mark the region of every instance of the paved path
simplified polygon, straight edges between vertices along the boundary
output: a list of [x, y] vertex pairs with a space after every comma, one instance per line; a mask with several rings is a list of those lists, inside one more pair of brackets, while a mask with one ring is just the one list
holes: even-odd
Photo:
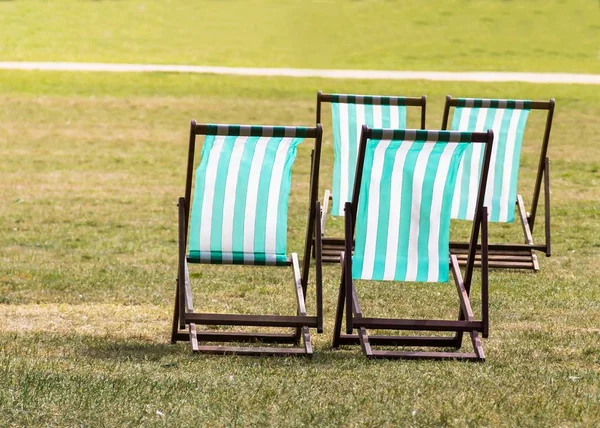
[[0, 62], [0, 69], [9, 70], [80, 71], [109, 72], [165, 72], [257, 76], [304, 77], [313, 77], [343, 79], [398, 80], [466, 81], [471, 82], [519, 82], [565, 84], [579, 84], [600, 85], [600, 74], [541, 73], [513, 72], [451, 72], [417, 71], [354, 70], [303, 69], [285, 68], [254, 68], [175, 65], [129, 64], [62, 62]]

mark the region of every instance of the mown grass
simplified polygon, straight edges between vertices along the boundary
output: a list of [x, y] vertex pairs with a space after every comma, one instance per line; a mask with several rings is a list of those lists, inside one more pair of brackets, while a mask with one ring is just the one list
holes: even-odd
[[563, 72], [600, 72], [599, 50], [600, 8], [596, 0], [559, 1], [529, 0], [525, 2], [509, 1], [460, 0], [408, 1], [364, 0], [354, 1], [244, 0], [181, 2], [172, 0], [122, 1], [60, 1], [23, 0], [0, 2], [0, 59], [11, 61], [85, 61], [161, 63], [272, 67], [353, 68], [416, 70], [495, 70]]
[[[0, 414], [5, 425], [183, 425], [409, 425], [462, 426], [466, 425], [595, 426], [600, 420], [600, 290], [598, 286], [600, 166], [600, 92], [595, 87], [512, 84], [490, 85], [458, 83], [337, 81], [173, 75], [126, 75], [2, 72], [0, 76], [0, 392]], [[558, 98], [550, 151], [552, 161], [553, 257], [541, 259], [541, 272], [492, 271], [491, 336], [484, 343], [488, 359], [484, 365], [446, 362], [367, 361], [357, 348], [329, 350], [339, 271], [337, 265], [325, 268], [326, 334], [313, 336], [317, 351], [314, 360], [192, 356], [187, 345], [168, 345], [176, 263], [176, 199], [183, 191], [189, 120], [278, 124], [313, 124], [316, 89], [341, 92], [428, 95], [428, 125], [439, 126], [444, 95], [501, 97]], [[198, 308], [245, 312], [293, 313], [294, 307], [290, 272], [284, 269], [204, 267], [192, 271]], [[388, 316], [456, 316], [456, 299], [452, 287], [445, 284], [396, 286], [359, 284], [365, 312]], [[290, 211], [289, 250], [302, 252], [307, 198], [309, 146], [301, 147], [295, 167]], [[521, 187], [528, 201], [537, 159], [535, 136], [542, 134], [543, 118], [532, 115], [522, 160]], [[331, 175], [331, 137], [327, 130], [323, 163], [326, 178]], [[494, 228], [496, 236], [519, 236], [517, 228]]]

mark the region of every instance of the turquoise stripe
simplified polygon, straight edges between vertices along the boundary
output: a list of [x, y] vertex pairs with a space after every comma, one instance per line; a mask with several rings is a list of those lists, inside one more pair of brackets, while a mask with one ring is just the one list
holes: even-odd
[[341, 176], [341, 133], [340, 110], [340, 105], [337, 103], [332, 103], [332, 122], [333, 128], [334, 150], [333, 180], [332, 187], [333, 196], [331, 214], [335, 216], [343, 215], [343, 203], [340, 196]]
[[407, 118], [406, 106], [399, 106], [398, 110], [399, 118], [399, 128], [402, 129], [406, 128]]
[[220, 253], [216, 255], [215, 251], [220, 251], [222, 248], [222, 235], [223, 209], [225, 193], [226, 180], [229, 173], [230, 160], [232, 155], [233, 147], [237, 137], [225, 137], [217, 168], [213, 203], [210, 247], [212, 254], [211, 261], [214, 263], [221, 263]]
[[206, 135], [241, 136], [245, 136], [260, 137], [264, 136], [271, 137], [293, 137], [304, 138], [308, 135], [309, 127], [292, 127], [249, 125], [235, 125], [205, 124], [206, 129], [204, 133]]
[[[226, 264], [232, 264], [239, 265], [246, 264], [244, 261], [244, 257], [245, 253], [241, 252], [225, 252], [219, 251], [203, 252], [196, 250], [191, 250], [188, 255], [188, 262], [191, 263], [216, 264], [222, 264], [222, 263], [214, 261], [210, 258], [217, 260], [223, 260], [223, 255], [225, 254], [231, 256], [232, 262]], [[253, 257], [262, 260], [264, 264], [282, 266], [289, 264], [286, 256], [278, 255], [274, 261], [275, 262], [265, 263], [266, 258], [265, 254], [252, 254]], [[202, 258], [201, 255], [207, 256]]]
[[[399, 144], [390, 144], [386, 150], [384, 156], [384, 160], [382, 170], [382, 175], [380, 183], [380, 200], [378, 214], [379, 214], [376, 241], [376, 254], [384, 254], [387, 250], [387, 240], [389, 224], [390, 210], [390, 200], [393, 190], [391, 177], [393, 169], [395, 157], [399, 147]], [[376, 258], [373, 273], [373, 278], [383, 278], [385, 267], [385, 257]], [[378, 145], [382, 141], [376, 141]]]
[[[407, 153], [406, 159], [402, 173], [403, 175], [403, 182], [401, 192], [401, 204], [400, 219], [399, 240], [397, 250], [397, 257], [395, 278], [405, 278], [408, 265], [408, 252], [411, 216], [413, 195], [412, 190], [417, 158], [419, 153], [422, 149], [423, 145], [423, 141], [415, 141]], [[395, 249], [389, 249], [392, 251]]]
[[437, 143], [431, 152], [426, 166], [423, 184], [421, 191], [421, 200], [419, 216], [418, 256], [417, 281], [427, 281], [428, 277], [429, 263], [429, 242], [431, 218], [431, 206], [433, 199], [433, 190], [441, 155], [447, 145], [443, 143]]
[[[357, 100], [357, 96], [350, 95], [345, 98], [338, 96], [332, 98], [332, 117], [334, 148], [334, 157], [332, 193], [332, 203], [331, 214], [335, 216], [343, 216], [344, 203], [351, 200], [355, 174], [357, 156], [360, 139], [360, 126], [366, 124], [370, 127], [374, 126], [373, 104], [375, 97], [366, 96], [361, 99]], [[340, 99], [345, 100], [344, 104], [348, 111], [348, 138], [349, 142], [348, 159], [348, 177], [341, 177], [341, 137], [340, 104]], [[389, 104], [390, 99], [381, 99], [382, 123], [382, 128], [391, 127], [391, 108]], [[399, 128], [404, 128], [406, 124], [406, 107], [402, 105], [398, 107]], [[341, 180], [348, 180], [347, 195], [341, 195]], [[364, 115], [358, 119], [356, 106], [360, 100], [364, 110]]]
[[[235, 199], [233, 206], [232, 250], [224, 251], [222, 247], [223, 225], [223, 218], [225, 202], [225, 189], [230, 169], [231, 157], [237, 137], [226, 137], [216, 168], [216, 177], [213, 190], [212, 221], [210, 225], [210, 244], [207, 251], [200, 251], [200, 229], [203, 201], [206, 190], [206, 174], [210, 159], [210, 153], [214, 148], [214, 136], [208, 136], [203, 148], [201, 161], [196, 173], [193, 204], [190, 219], [190, 249], [188, 257], [191, 262], [214, 263], [223, 263], [223, 255], [232, 258], [231, 263], [236, 264], [250, 263], [243, 258], [249, 254], [244, 252], [244, 221], [246, 217], [245, 211], [248, 194], [249, 175], [259, 137], [248, 137], [244, 143], [238, 172]], [[296, 147], [304, 140], [300, 137], [293, 139], [285, 155], [281, 176], [272, 177], [275, 156], [281, 144], [282, 137], [268, 139], [264, 158], [260, 168], [258, 183], [256, 220], [254, 224], [254, 251], [251, 253], [254, 259], [253, 264], [288, 264], [286, 255], [288, 202], [290, 192], [291, 170], [296, 154]], [[278, 209], [275, 223], [267, 225], [266, 221], [268, 205], [269, 190], [273, 177], [280, 183], [279, 191], [276, 201]], [[275, 254], [265, 254], [265, 243], [267, 227], [275, 228]], [[206, 259], [200, 260], [204, 255]]]
[[[419, 219], [416, 255], [414, 248], [410, 258], [417, 263], [415, 281], [447, 281], [449, 277], [449, 250], [450, 214], [454, 187], [458, 168], [462, 157], [469, 144], [458, 144], [453, 152], [441, 195], [434, 195], [434, 187], [439, 168], [441, 157], [448, 144], [444, 142], [435, 143], [426, 162], [422, 186], [412, 192], [414, 177], [419, 156], [430, 143], [414, 142], [406, 154], [406, 159], [401, 173], [403, 178], [402, 190], [397, 188], [397, 183], [392, 183], [392, 173], [396, 156], [399, 148], [408, 141], [391, 141], [384, 154], [380, 182], [372, 184], [379, 185], [380, 197], [377, 207], [377, 230], [367, 237], [367, 225], [374, 220], [369, 218], [368, 207], [375, 202], [370, 199], [371, 181], [375, 172], [373, 168], [376, 147], [383, 141], [370, 139], [367, 144], [364, 167], [359, 196], [357, 221], [355, 238], [356, 242], [353, 260], [353, 279], [363, 279], [380, 280], [384, 279], [386, 260], [392, 250], [396, 255], [395, 271], [393, 280], [405, 281], [409, 259], [410, 227], [413, 210], [417, 201], [412, 199], [420, 192]], [[429, 242], [431, 230], [431, 206], [434, 198], [442, 198], [439, 223], [438, 247], [434, 249], [439, 255], [438, 277], [429, 277]], [[389, 233], [390, 207], [392, 192], [398, 192], [401, 198], [398, 240], [397, 248], [387, 248], [387, 242]], [[375, 250], [372, 274], [365, 273], [365, 252], [367, 239], [375, 241], [370, 246]]]
[[291, 187], [291, 172], [292, 166], [296, 157], [297, 147], [302, 141], [302, 139], [294, 138], [291, 143], [286, 154], [286, 158], [282, 176], [281, 177], [281, 185], [279, 194], [276, 236], [276, 253], [278, 258], [286, 258], [287, 251], [286, 247], [287, 241], [287, 230], [288, 204]]
[[[371, 104], [367, 104], [365, 105], [364, 106], [364, 117], [362, 123], [368, 125], [366, 126], [373, 127], [374, 125], [374, 120], [373, 105]], [[360, 138], [360, 131], [357, 137], [357, 145], [358, 147], [358, 142]]]
[[195, 175], [195, 188], [193, 194], [193, 200], [190, 213], [189, 248], [192, 249], [200, 249], [200, 227], [203, 201], [205, 190], [205, 183], [204, 179], [198, 179], [198, 177], [205, 177], [209, 155], [213, 147], [215, 138], [214, 136], [206, 136], [202, 149], [201, 160]]
[[[515, 140], [515, 145], [512, 163], [512, 167], [509, 192], [508, 195], [508, 204], [511, 201], [515, 202], [517, 197], [517, 193], [519, 168], [523, 137], [529, 113], [529, 110], [522, 110], [519, 120]], [[515, 209], [509, 206], [507, 222], [514, 222], [515, 216]]]
[[488, 104], [485, 108], [515, 109], [518, 101], [523, 104], [523, 109], [530, 109], [531, 104], [531, 100], [521, 100], [499, 99], [477, 99], [463, 98], [455, 99], [456, 103], [456, 107], [465, 107], [482, 108], [484, 102], [487, 102]]
[[[252, 163], [259, 137], [249, 137], [246, 141], [239, 168], [235, 199], [233, 229], [232, 244], [232, 248], [237, 249], [243, 249], [244, 239], [244, 223], [250, 171]], [[238, 262], [243, 262], [243, 251], [234, 252], [234, 257], [242, 257]]]
[[[494, 171], [493, 179], [490, 175], [486, 184], [486, 193], [491, 195], [491, 202], [489, 208], [490, 222], [502, 222], [501, 213], [505, 208], [508, 213], [507, 222], [514, 222], [514, 205], [516, 198], [519, 162], [524, 129], [528, 115], [530, 102], [526, 102], [524, 109], [500, 108], [472, 108], [467, 131], [476, 131], [475, 124], [472, 119], [483, 110], [486, 117], [483, 130], [492, 128], [496, 114], [503, 114], [499, 129], [495, 131], [494, 141], [495, 151], [495, 157], [490, 165], [490, 169]], [[457, 218], [471, 220], [467, 212], [469, 187], [468, 182], [471, 174], [476, 173], [480, 176], [483, 157], [483, 151], [479, 159], [477, 171], [471, 170], [472, 149], [468, 149], [463, 161], [465, 167], [458, 182], [461, 189], [459, 211]], [[522, 113], [515, 139], [515, 149], [512, 160], [507, 158], [507, 145], [509, 137], [510, 123], [512, 115]], [[504, 171], [507, 167], [511, 170], [508, 198], [502, 198], [502, 186], [507, 184], [503, 182]], [[459, 107], [455, 109], [452, 126], [453, 129], [459, 127], [459, 114], [463, 108]], [[514, 107], [516, 102], [508, 99], [507, 105]], [[484, 100], [474, 100], [474, 105], [481, 105]], [[493, 106], [499, 103], [492, 103]]]
[[376, 99], [383, 105], [390, 105], [393, 99], [397, 105], [404, 105], [406, 102], [406, 97], [375, 96], [364, 95], [344, 94], [329, 94], [331, 103], [366, 104], [373, 104]]
[[[379, 141], [368, 140], [366, 149], [358, 203], [357, 218], [355, 221], [366, 218], [368, 212], [369, 200], [369, 188], [372, 172], [372, 168], [374, 156], [374, 151]], [[355, 237], [355, 250], [353, 258], [353, 278], [361, 278], [364, 260], [364, 250], [366, 243], [366, 232], [364, 233], [357, 233]]]
[[281, 137], [271, 138], [267, 143], [259, 179], [257, 199], [255, 223], [254, 244], [254, 252], [257, 256], [253, 264], [265, 264], [265, 258], [260, 256], [265, 253], [266, 229], [267, 227], [266, 220], [267, 214], [269, 189], [271, 181], [272, 171], [276, 153], [280, 142], [281, 142]]
[[465, 152], [469, 149], [470, 144], [459, 144], [455, 150], [453, 156], [453, 161], [450, 165], [444, 188], [441, 210], [441, 214], [439, 242], [439, 282], [447, 282], [449, 278], [449, 246], [450, 234], [451, 212], [454, 190], [458, 174], [458, 169]]
[[448, 141], [452, 140], [458, 142], [471, 142], [474, 140], [480, 142], [485, 142], [481, 138], [481, 132], [474, 139], [475, 135], [472, 131], [468, 132], [463, 132], [455, 130], [450, 131], [446, 130], [437, 131], [416, 129], [407, 129], [409, 130], [399, 129], [394, 130], [392, 129], [372, 128], [370, 139], [375, 140], [379, 140], [383, 139], [390, 140], [403, 140], [407, 139], [412, 140], [416, 140], [432, 142], [441, 141]]
[[501, 124], [501, 129], [494, 134], [494, 144], [496, 151], [496, 155], [495, 162], [489, 166], [494, 169], [494, 181], [492, 184], [489, 179], [487, 185], [487, 191], [493, 191], [491, 205], [489, 208], [489, 220], [497, 223], [500, 219], [500, 212], [503, 201], [501, 199], [501, 191], [503, 183], [503, 176], [507, 146], [508, 132], [512, 115], [519, 111], [503, 109], [497, 111], [503, 114]]

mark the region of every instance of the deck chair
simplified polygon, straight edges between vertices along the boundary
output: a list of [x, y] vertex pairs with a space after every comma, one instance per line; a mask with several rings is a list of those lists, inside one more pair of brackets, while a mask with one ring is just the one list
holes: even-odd
[[344, 216], [344, 203], [351, 201], [358, 148], [361, 127], [365, 123], [368, 127], [401, 129], [406, 128], [408, 106], [420, 108], [420, 128], [425, 129], [426, 103], [426, 96], [418, 97], [374, 96], [339, 94], [325, 94], [319, 91], [317, 97], [316, 123], [321, 124], [322, 103], [331, 103], [334, 147], [334, 159], [332, 191], [327, 189], [324, 195], [322, 207], [321, 228], [323, 235], [323, 262], [333, 263], [339, 261], [339, 253], [343, 251], [344, 239], [340, 237], [325, 237], [327, 215], [331, 201], [331, 215], [335, 217]]
[[[485, 357], [479, 333], [485, 338], [488, 332], [487, 209], [482, 205], [493, 141], [493, 132], [480, 133], [416, 130], [372, 129], [364, 126], [362, 130], [352, 201], [345, 204], [345, 250], [341, 256], [342, 269], [334, 331], [333, 348], [346, 344], [360, 344], [364, 354], [371, 358], [393, 358], [460, 359], [484, 361]], [[451, 272], [458, 293], [459, 307], [459, 320], [371, 318], [363, 315], [354, 283], [355, 280], [438, 282], [447, 282]], [[472, 231], [464, 280], [455, 255], [449, 256], [450, 212], [456, 176], [463, 154], [475, 143], [484, 149], [484, 160], [475, 208]], [[470, 302], [476, 247], [481, 231], [481, 320], [476, 320]], [[440, 351], [380, 350], [372, 349], [374, 345], [413, 347], [461, 348], [464, 333], [469, 333], [474, 352]], [[370, 335], [368, 329], [443, 332], [454, 332], [453, 336], [428, 336]], [[346, 333], [341, 331], [345, 307]], [[353, 239], [356, 245], [352, 256]]]
[[[447, 129], [450, 109], [454, 108], [451, 126], [451, 130], [466, 131], [481, 131], [485, 129], [493, 129], [496, 139], [492, 156], [485, 200], [490, 215], [489, 222], [510, 223], [514, 222], [516, 210], [522, 227], [524, 243], [489, 243], [489, 266], [496, 268], [514, 268], [539, 270], [539, 263], [534, 250], [543, 251], [548, 258], [551, 254], [549, 164], [547, 153], [555, 103], [554, 99], [546, 101], [453, 98], [447, 95], [443, 118], [442, 129]], [[542, 141], [536, 179], [533, 191], [531, 210], [527, 213], [522, 196], [517, 194], [520, 156], [524, 132], [530, 110], [541, 110], [546, 112], [545, 132]], [[473, 216], [479, 172], [481, 168], [481, 149], [474, 146], [465, 155], [458, 176], [452, 211], [452, 219], [471, 220]], [[534, 243], [533, 233], [542, 181], [544, 185], [545, 243]], [[465, 264], [468, 242], [450, 242], [451, 251], [456, 254], [461, 264]]]
[[[309, 328], [323, 329], [322, 297], [322, 275], [320, 266], [316, 266], [316, 316], [307, 315], [305, 306], [310, 258], [310, 247], [313, 235], [320, 236], [319, 202], [309, 208], [305, 250], [302, 273], [296, 252], [288, 256], [286, 251], [288, 202], [291, 182], [291, 169], [296, 156], [296, 147], [306, 139], [314, 139], [313, 159], [317, 166], [312, 172], [317, 174], [322, 132], [321, 126], [313, 128], [197, 124], [192, 120], [190, 134], [185, 194], [178, 202], [179, 224], [179, 262], [171, 342], [189, 341], [194, 352], [218, 354], [269, 355], [313, 355]], [[278, 266], [292, 266], [293, 278], [292, 287], [295, 291], [297, 306], [296, 315], [262, 315], [205, 313], [194, 310], [188, 265], [197, 263]], [[200, 326], [290, 327], [290, 333], [233, 331], [200, 329]], [[247, 342], [292, 344], [296, 346], [231, 346], [203, 344], [203, 342]], [[205, 136], [201, 159], [194, 178], [194, 158], [197, 134]], [[311, 189], [312, 201], [317, 199], [317, 189]], [[192, 182], [196, 181], [192, 200]], [[315, 249], [320, 252], [320, 239]]]

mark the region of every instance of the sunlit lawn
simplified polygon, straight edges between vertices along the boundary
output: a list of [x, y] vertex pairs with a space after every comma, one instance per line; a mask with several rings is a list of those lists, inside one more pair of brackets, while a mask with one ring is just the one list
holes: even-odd
[[[600, 290], [598, 286], [600, 167], [600, 93], [596, 87], [511, 84], [496, 85], [307, 80], [175, 75], [125, 75], [0, 72], [0, 79], [0, 414], [7, 425], [122, 425], [126, 424], [261, 425], [596, 425], [600, 419]], [[367, 361], [357, 348], [329, 349], [339, 268], [330, 265], [325, 272], [326, 333], [313, 336], [317, 351], [314, 360], [192, 356], [188, 345], [168, 345], [176, 263], [176, 200], [183, 192], [189, 121], [311, 125], [314, 120], [316, 89], [342, 92], [428, 95], [428, 126], [439, 126], [444, 95], [558, 99], [551, 142], [553, 223], [553, 257], [541, 259], [541, 272], [491, 272], [491, 337], [484, 342], [488, 361], [483, 365], [448, 362]], [[198, 308], [248, 312], [294, 313], [291, 273], [284, 269], [205, 267], [193, 271]], [[365, 311], [380, 315], [456, 316], [456, 298], [452, 285], [360, 286]], [[290, 250], [301, 252], [307, 202], [309, 146], [300, 148], [295, 168], [290, 211]], [[522, 160], [521, 189], [529, 201], [544, 117], [532, 115]], [[328, 130], [325, 136], [323, 189], [331, 176], [331, 138]], [[519, 236], [519, 227], [494, 229], [496, 236]]]
[[600, 5], [594, 0], [549, 1], [545, 0], [510, 1], [460, 0], [408, 1], [373, 0], [226, 0], [179, 1], [173, 0], [115, 1], [67, 0], [15, 0], [0, 2], [0, 61], [66, 61], [192, 64], [230, 66], [424, 70], [493, 70], [563, 72], [600, 72]]

